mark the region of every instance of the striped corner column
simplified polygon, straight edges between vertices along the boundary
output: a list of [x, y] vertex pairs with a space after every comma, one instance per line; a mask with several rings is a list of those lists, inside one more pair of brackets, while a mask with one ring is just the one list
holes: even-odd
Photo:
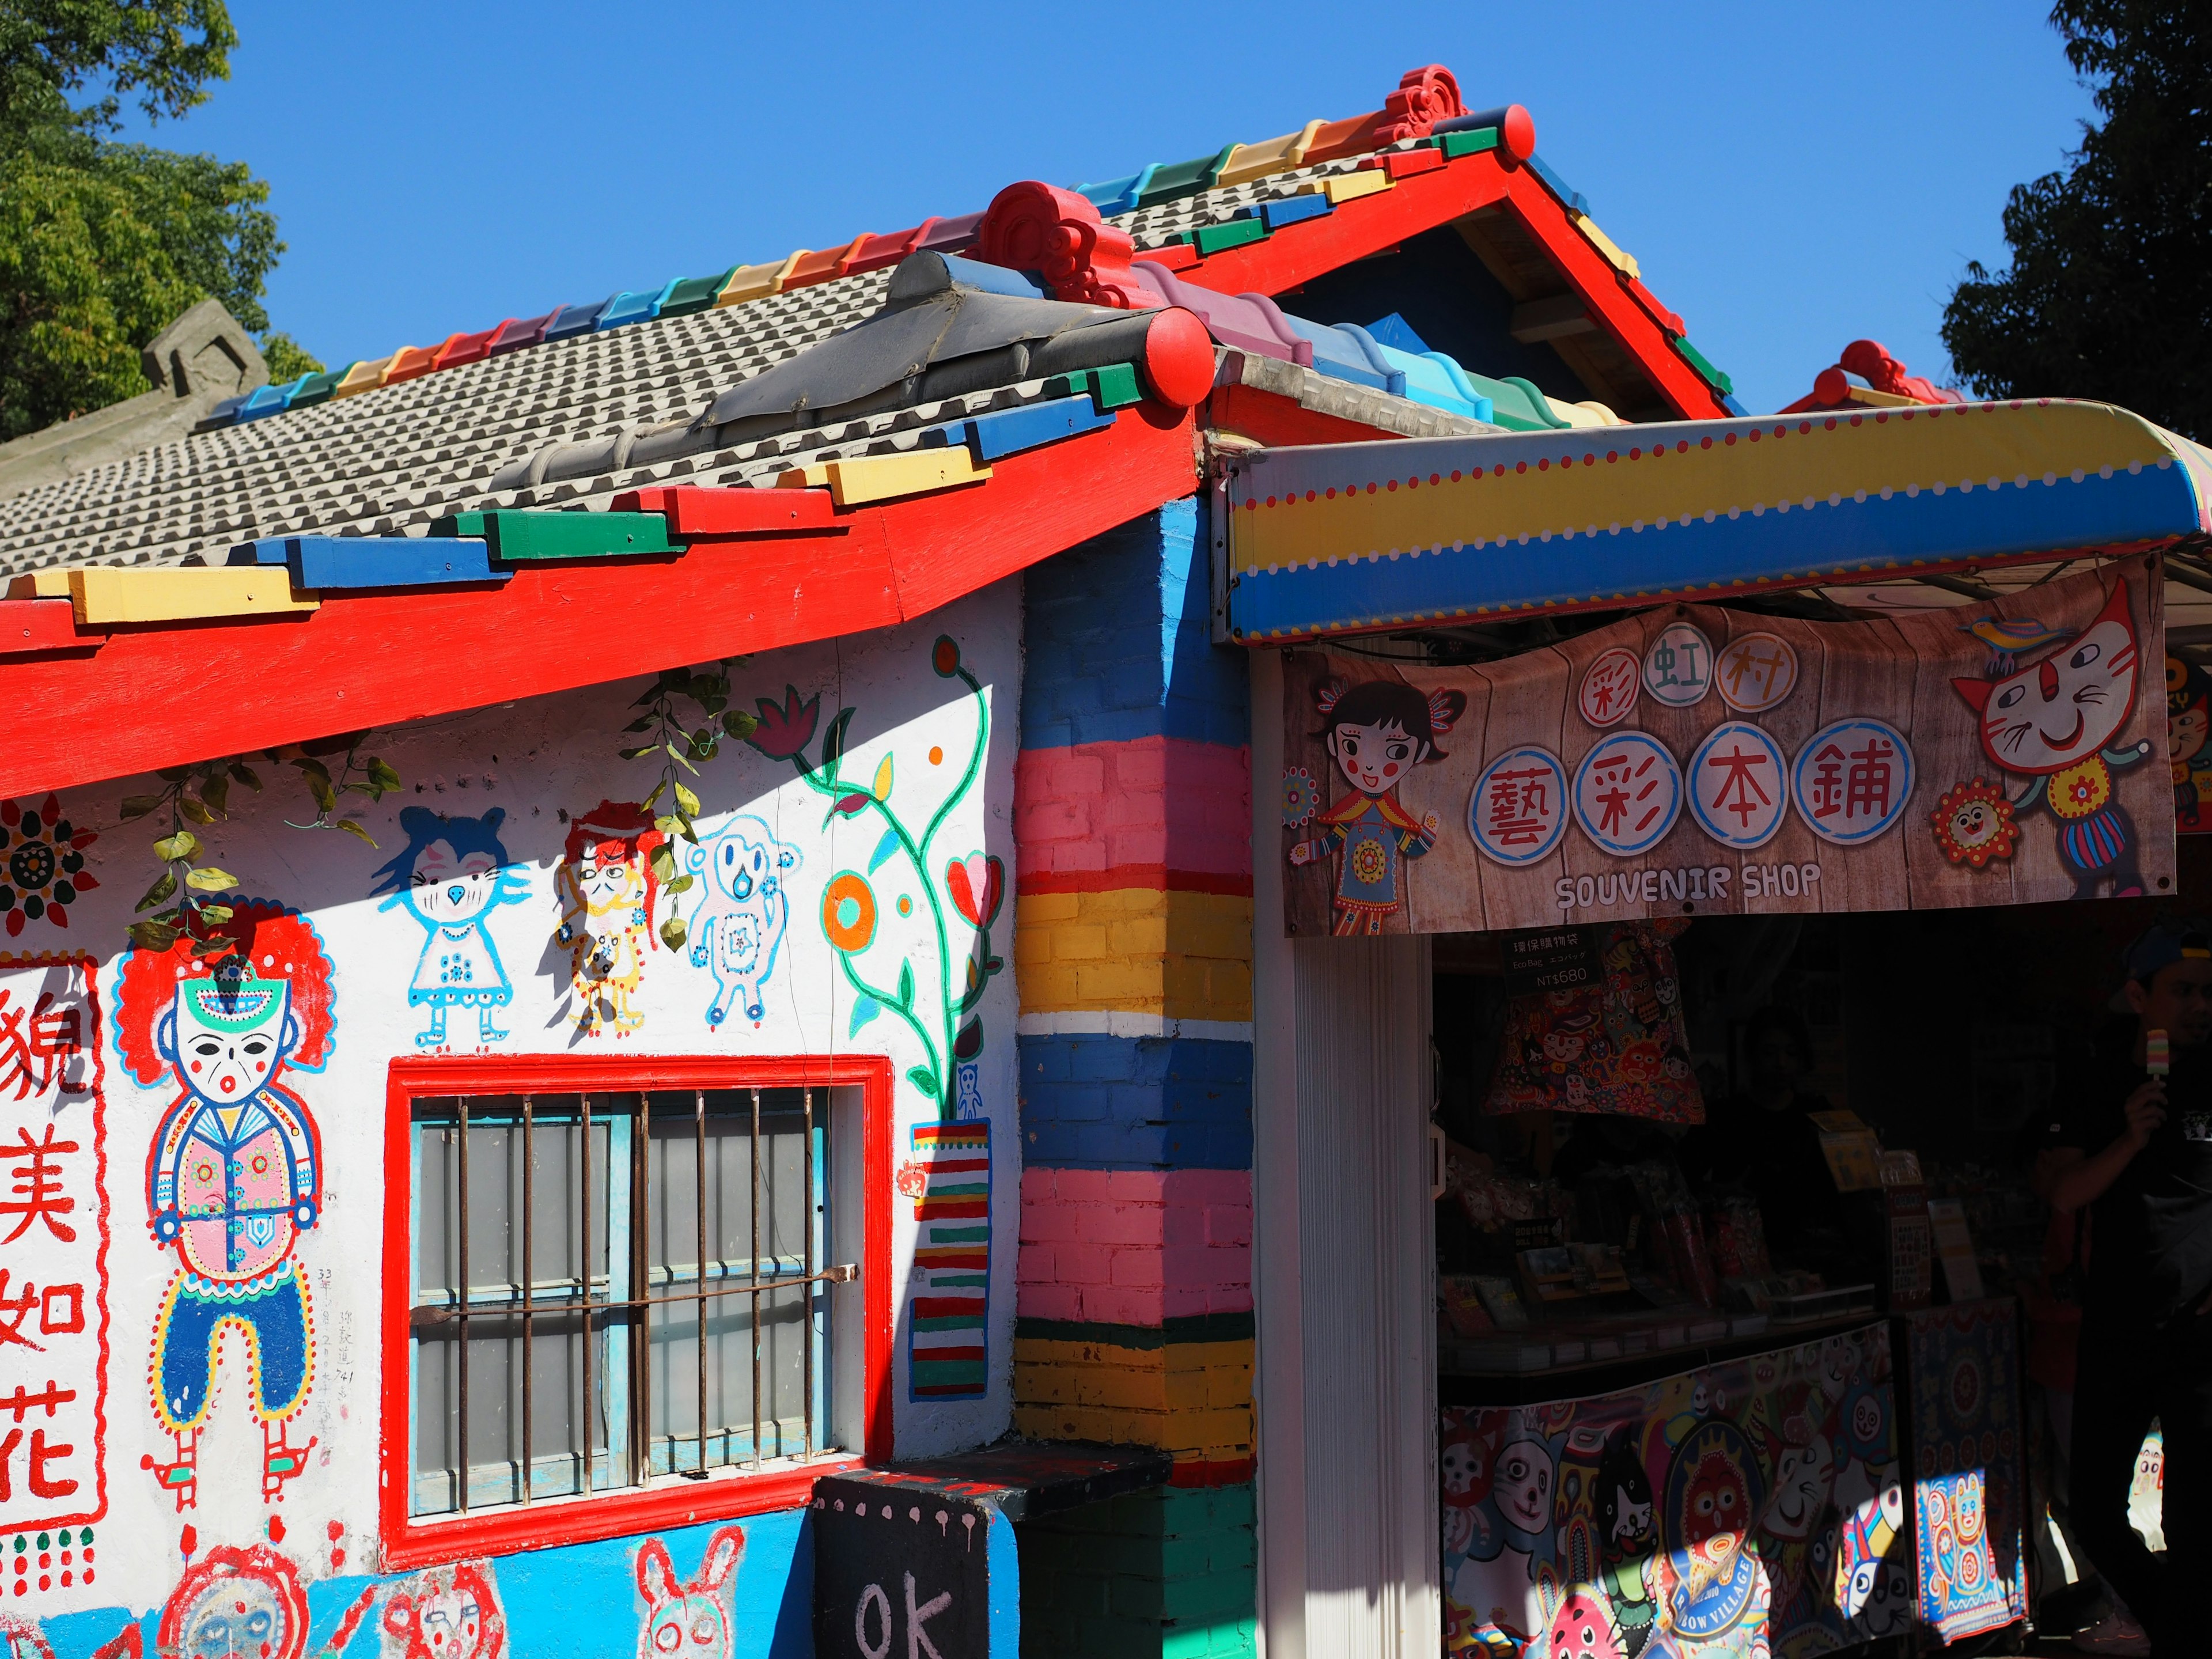
[[1250, 779], [1248, 673], [1242, 653], [1210, 644], [1205, 506], [1186, 500], [1036, 567], [1025, 577], [1026, 665], [1016, 799], [1020, 1114], [1024, 1152], [1015, 1362], [1015, 1426], [1024, 1435], [1163, 1447], [1176, 1458], [1170, 1486], [1024, 1527], [1024, 1650], [1059, 1654], [1246, 1655], [1254, 1650]]

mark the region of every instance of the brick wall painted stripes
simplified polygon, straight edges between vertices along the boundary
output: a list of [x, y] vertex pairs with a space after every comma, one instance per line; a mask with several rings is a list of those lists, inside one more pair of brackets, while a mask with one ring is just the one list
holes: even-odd
[[1030, 1436], [1158, 1446], [1176, 1459], [1170, 1486], [1026, 1523], [1022, 1531], [1024, 1654], [1246, 1656], [1255, 1650], [1251, 1265], [1251, 793], [1247, 666], [1241, 653], [1210, 642], [1206, 513], [1195, 500], [1176, 503], [1031, 568], [1025, 576], [1025, 669], [1014, 810], [1018, 854], [1013, 955], [1024, 1018], [1018, 1041], [1024, 1153], [1014, 1386], [1016, 1431]]

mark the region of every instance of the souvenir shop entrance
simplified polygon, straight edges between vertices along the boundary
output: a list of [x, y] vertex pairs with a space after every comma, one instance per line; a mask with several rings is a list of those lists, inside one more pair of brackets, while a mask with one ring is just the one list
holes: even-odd
[[[1272, 1652], [1732, 1654], [1961, 1641], [2025, 1620], [2032, 1575], [2069, 1571], [2041, 1522], [2055, 1439], [2041, 1392], [2071, 1334], [2050, 1268], [2038, 1167], [2089, 1134], [2075, 1086], [2112, 1026], [2122, 951], [2149, 922], [2212, 893], [2212, 861], [2176, 852], [2166, 696], [2200, 672], [2161, 651], [2162, 584], [2140, 559], [2112, 562], [1984, 605], [1868, 622], [1794, 605], [1675, 606], [1549, 630], [1549, 642], [1457, 663], [1386, 642], [1255, 657], [1255, 775], [1281, 780], [1276, 860], [1255, 858], [1255, 1010], [1287, 1040], [1259, 1047], [1255, 1101], [1263, 1603]], [[2066, 710], [2008, 742], [2008, 712]]]

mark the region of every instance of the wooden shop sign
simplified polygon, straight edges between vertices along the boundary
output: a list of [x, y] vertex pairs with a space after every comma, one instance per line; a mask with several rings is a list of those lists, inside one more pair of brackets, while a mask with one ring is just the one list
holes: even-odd
[[1667, 605], [1551, 647], [1476, 666], [1431, 667], [1314, 649], [1285, 653], [1282, 798], [1286, 932], [1294, 934], [1532, 929], [1554, 940], [1579, 924], [1664, 915], [1942, 908], [2172, 892], [2175, 818], [2164, 705], [2162, 581], [2148, 555], [1981, 604], [1854, 623], [1810, 623], [1702, 605]]

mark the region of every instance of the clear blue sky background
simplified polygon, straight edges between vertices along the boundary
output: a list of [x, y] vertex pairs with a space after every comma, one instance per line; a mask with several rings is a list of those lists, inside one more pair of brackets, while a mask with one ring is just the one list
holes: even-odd
[[333, 365], [575, 301], [980, 208], [1008, 181], [1102, 179], [1377, 106], [1405, 69], [1438, 61], [1455, 70], [1472, 107], [1518, 100], [1534, 112], [1542, 155], [1569, 179], [1755, 412], [1790, 401], [1851, 337], [1879, 337], [1919, 373], [1948, 374], [1937, 327], [1943, 303], [1968, 259], [2005, 264], [1999, 216], [2010, 185], [2061, 166], [2091, 107], [2037, 5], [1979, 0], [1863, 0], [1847, 7], [1772, 3], [1386, 6], [1305, 3], [1234, 8], [1126, 0], [1105, 9], [1031, 3], [525, 4], [491, 0], [384, 0], [374, 4], [231, 0], [241, 40], [231, 81], [185, 122], [132, 130], [154, 143], [245, 160], [268, 181], [289, 250], [270, 283], [276, 323]]

